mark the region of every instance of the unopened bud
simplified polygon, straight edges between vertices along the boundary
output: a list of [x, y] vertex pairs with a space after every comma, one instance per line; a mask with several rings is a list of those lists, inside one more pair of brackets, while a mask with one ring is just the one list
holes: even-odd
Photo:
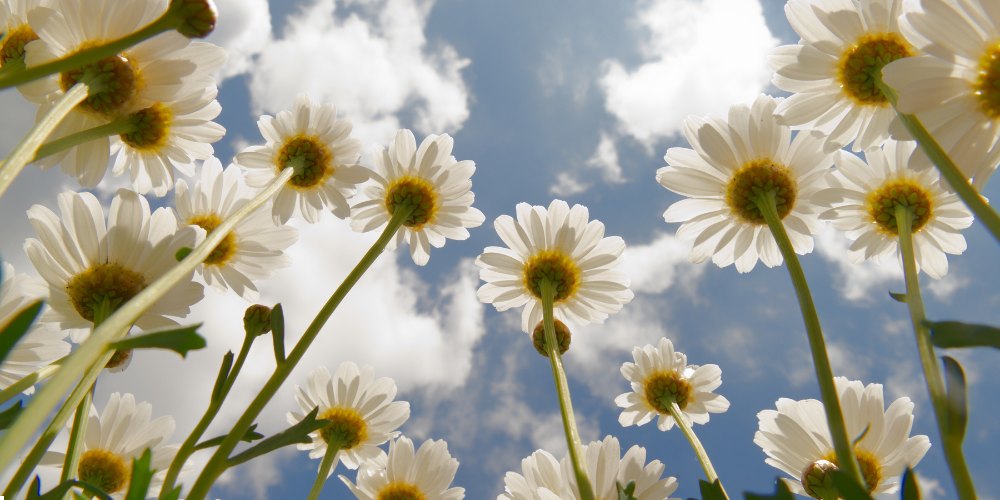
[[254, 304], [246, 309], [244, 317], [244, 327], [246, 335], [255, 337], [271, 332], [271, 308], [260, 304]]
[[218, 16], [218, 12], [213, 0], [171, 0], [170, 8], [180, 20], [176, 30], [187, 38], [204, 38], [214, 30]]
[[120, 372], [127, 368], [131, 362], [132, 354], [132, 349], [127, 349], [123, 350], [116, 350], [104, 367], [113, 373]]
[[[558, 320], [554, 320], [555, 334], [560, 355], [564, 354], [569, 348], [571, 340], [571, 333], [566, 325], [562, 322]], [[539, 322], [532, 334], [532, 338], [535, 349], [544, 357], [548, 357], [548, 351], [546, 347], [544, 328], [544, 322]]]
[[838, 470], [837, 465], [830, 461], [821, 459], [810, 464], [805, 470], [802, 475], [801, 480], [804, 491], [811, 497], [821, 499], [839, 498], [838, 493], [833, 480], [833, 476], [832, 472]]

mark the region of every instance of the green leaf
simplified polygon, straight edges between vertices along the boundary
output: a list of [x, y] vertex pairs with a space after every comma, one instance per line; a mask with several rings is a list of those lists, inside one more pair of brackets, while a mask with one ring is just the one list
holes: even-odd
[[211, 401], [216, 402], [222, 397], [222, 391], [229, 376], [233, 363], [234, 355], [232, 351], [228, 351], [225, 355], [214, 385], [211, 397]]
[[889, 291], [890, 292], [888, 292], [891, 298], [898, 302], [902, 303], [906, 303], [907, 299], [906, 293], [902, 293]]
[[[77, 487], [89, 494], [83, 498], [88, 499], [96, 497], [102, 500], [113, 500], [110, 496], [97, 487], [85, 482], [74, 479], [67, 480], [61, 483], [54, 488], [43, 494], [41, 492], [40, 476], [36, 476], [29, 487], [25, 500], [62, 500], [69, 494], [73, 487]], [[72, 491], [75, 498], [81, 497], [76, 491]]]
[[979, 347], [986, 346], [1000, 349], [1000, 328], [987, 325], [970, 324], [957, 321], [945, 321], [937, 322], [925, 321], [925, 325], [931, 330], [931, 340], [937, 347], [946, 348]]
[[191, 252], [192, 254], [193, 249], [189, 247], [181, 247], [175, 254], [175, 260], [179, 262], [186, 258]]
[[280, 303], [274, 306], [271, 311], [271, 327], [274, 353], [277, 364], [280, 365], [284, 363], [285, 359], [284, 333], [285, 333], [283, 314], [283, 310]]
[[616, 482], [616, 485], [618, 500], [638, 500], [634, 495], [634, 491], [636, 486], [635, 481], [630, 481], [624, 488], [620, 482]]
[[700, 490], [703, 500], [728, 500], [728, 499], [722, 487], [720, 482], [717, 478], [714, 482], [710, 483], [704, 480], [699, 481]]
[[141, 456], [132, 460], [132, 472], [128, 490], [124, 500], [146, 500], [147, 494], [154, 471], [151, 467], [151, 450], [147, 447]]
[[942, 356], [945, 372], [946, 394], [945, 400], [947, 409], [946, 428], [948, 433], [960, 443], [964, 438], [968, 420], [967, 391], [966, 382], [963, 369], [956, 360], [948, 356]]
[[110, 349], [122, 350], [152, 348], [167, 349], [176, 352], [184, 358], [189, 351], [204, 348], [207, 344], [204, 338], [197, 334], [197, 330], [202, 325], [199, 323], [194, 325], [164, 330], [125, 338], [110, 344]]
[[179, 500], [182, 490], [182, 486], [178, 486], [161, 496], [162, 500]]
[[228, 467], [235, 466], [280, 448], [294, 444], [311, 442], [310, 433], [323, 427], [328, 424], [328, 420], [316, 418], [318, 411], [317, 406], [298, 423], [279, 433], [265, 439], [241, 453], [230, 458], [227, 462]]
[[19, 415], [23, 409], [23, 401], [18, 401], [17, 403], [4, 410], [0, 411], [0, 430], [7, 429]]
[[901, 496], [902, 500], [920, 500], [921, 496], [918, 484], [916, 473], [908, 466], [905, 470], [902, 480]]
[[[212, 447], [217, 446], [223, 442], [227, 435], [223, 435], [198, 443], [194, 449], [195, 451]], [[257, 424], [254, 424], [249, 427], [247, 431], [241, 439], [241, 441], [248, 442], [252, 442], [260, 439], [264, 437], [263, 435], [255, 431]]]
[[796, 500], [796, 497], [791, 492], [785, 481], [778, 479], [776, 482], [775, 492], [772, 494], [756, 494], [748, 492], [744, 492], [744, 498], [747, 500]]
[[842, 470], [833, 470], [831, 472], [835, 486], [841, 497], [846, 500], [873, 500], [868, 492], [866, 487], [858, 483], [848, 474]]
[[4, 360], [16, 344], [28, 331], [30, 327], [38, 315], [44, 303], [42, 300], [38, 300], [25, 308], [15, 315], [13, 319], [0, 330], [0, 364]]

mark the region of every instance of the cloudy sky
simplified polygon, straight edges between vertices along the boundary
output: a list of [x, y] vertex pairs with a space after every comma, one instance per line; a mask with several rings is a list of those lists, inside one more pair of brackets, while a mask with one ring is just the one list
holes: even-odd
[[[778, 0], [686, 0], [499, 2], [437, 0], [218, 0], [221, 20], [212, 40], [231, 51], [219, 93], [227, 135], [215, 148], [224, 165], [245, 145], [263, 142], [254, 124], [258, 116], [286, 109], [298, 93], [335, 104], [366, 146], [365, 162], [403, 126], [417, 134], [448, 133], [455, 137], [455, 157], [476, 161], [473, 191], [488, 221], [468, 239], [434, 251], [427, 267], [416, 268], [405, 251], [383, 255], [337, 312], [312, 349], [260, 419], [260, 428], [269, 433], [284, 428], [295, 384], [303, 383], [310, 368], [353, 360], [395, 379], [413, 414], [401, 431], [414, 439], [445, 439], [461, 464], [456, 481], [472, 499], [493, 498], [503, 490], [503, 475], [536, 449], [545, 448], [562, 457], [565, 448], [549, 366], [520, 331], [518, 313], [500, 314], [476, 301], [477, 273], [472, 261], [485, 246], [501, 244], [490, 223], [522, 201], [546, 206], [553, 197], [584, 205], [628, 244], [624, 262], [637, 298], [604, 324], [578, 329], [566, 365], [583, 440], [616, 435], [625, 447], [640, 443], [680, 481], [677, 497], [697, 496], [701, 471], [680, 431], [661, 433], [652, 426], [621, 428], [613, 398], [629, 388], [618, 372], [633, 347], [667, 337], [696, 364], [717, 363], [723, 370], [722, 392], [732, 403], [731, 409], [697, 430], [729, 492], [770, 490], [776, 474], [752, 440], [759, 410], [773, 408], [778, 397], [817, 398], [804, 330], [785, 269], [756, 268], [751, 274], [687, 263], [688, 248], [661, 219], [663, 210], [679, 198], [655, 184], [654, 175], [668, 146], [686, 146], [678, 133], [686, 116], [720, 113], [763, 92], [775, 94], [764, 59], [771, 48], [796, 41]], [[885, 385], [888, 398], [910, 396], [916, 403], [915, 433], [929, 434], [934, 445], [919, 468], [928, 498], [953, 498], [920, 372], [906, 310], [885, 292], [904, 288], [899, 269], [852, 264], [845, 259], [846, 239], [830, 230], [818, 236], [817, 250], [803, 259], [825, 328], [836, 373]], [[172, 414], [178, 421], [177, 443], [201, 416], [222, 354], [240, 348], [243, 299], [209, 290], [187, 322], [201, 322], [210, 346], [183, 361], [169, 353], [141, 352], [125, 373], [100, 379], [96, 400], [101, 407], [113, 391], [128, 391], [153, 404], [154, 415]], [[300, 225], [300, 241], [288, 251], [294, 263], [261, 285], [263, 303], [283, 303], [291, 342], [375, 238], [354, 232], [330, 215], [314, 226]], [[936, 283], [925, 277], [928, 317], [1000, 324], [996, 244], [978, 224], [965, 232], [970, 250], [951, 261], [951, 274]], [[963, 362], [970, 380], [972, 412], [966, 448], [979, 491], [987, 497], [1000, 489], [998, 453], [1000, 369], [995, 352], [950, 352]], [[319, 462], [288, 448], [230, 471], [212, 493], [216, 498], [235, 499], [305, 496]], [[75, 188], [69, 176], [30, 168], [0, 202], [4, 233], [0, 250], [19, 272], [33, 272], [20, 247], [31, 230], [23, 213], [35, 202], [54, 207], [57, 192]], [[210, 434], [225, 432], [272, 370], [271, 346], [261, 341]], [[0, 92], [0, 152], [7, 151], [35, 113], [15, 92]], [[346, 498], [347, 489], [331, 480], [323, 497]], [[106, 199], [122, 182], [111, 181], [97, 190]], [[986, 193], [1000, 200], [996, 182]]]

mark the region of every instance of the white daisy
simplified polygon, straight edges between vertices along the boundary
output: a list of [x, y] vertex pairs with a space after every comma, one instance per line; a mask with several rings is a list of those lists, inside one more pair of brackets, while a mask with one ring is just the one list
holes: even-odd
[[[70, 344], [65, 341], [67, 332], [49, 325], [36, 323], [29, 331], [13, 348], [0, 365], [0, 389], [7, 388], [12, 384], [65, 356], [70, 353]], [[17, 276], [13, 267], [4, 261], [2, 268], [3, 274], [0, 284], [0, 331], [19, 313], [36, 300], [46, 298], [47, 286], [41, 281], [23, 274]], [[33, 393], [34, 388], [30, 387], [24, 390], [25, 395]]]
[[[257, 290], [254, 281], [266, 278], [276, 269], [287, 266], [290, 260], [282, 252], [297, 240], [297, 231], [291, 226], [276, 226], [266, 210], [258, 209], [238, 224], [234, 230], [215, 248], [199, 269], [207, 284], [223, 289], [230, 288], [248, 300], [256, 300]], [[242, 171], [234, 165], [223, 169], [218, 159], [211, 157], [201, 167], [199, 180], [191, 189], [184, 180], [177, 181], [175, 201], [180, 223], [199, 226], [209, 233], [253, 198], [254, 193], [243, 184]]]
[[[296, 386], [296, 400], [301, 410], [287, 413], [288, 423], [296, 424], [315, 408], [319, 408], [317, 418], [329, 420], [330, 424], [311, 434], [313, 442], [297, 445], [299, 450], [309, 450], [309, 458], [322, 458], [327, 452], [328, 444], [332, 439], [342, 443], [337, 451], [337, 459], [350, 469], [356, 469], [366, 461], [384, 457], [385, 452], [377, 447], [399, 434], [397, 430], [409, 417], [409, 402], [393, 401], [397, 389], [393, 380], [385, 377], [375, 379], [373, 370], [369, 365], [360, 369], [352, 361], [340, 364], [332, 378], [324, 366], [311, 371], [306, 389]], [[335, 461], [331, 471], [337, 467]]]
[[911, 167], [914, 157], [923, 156], [923, 152], [914, 153], [917, 143], [889, 141], [881, 148], [874, 148], [865, 152], [867, 164], [856, 156], [842, 152], [837, 153], [835, 160], [838, 167], [830, 181], [832, 187], [825, 192], [832, 199], [843, 199], [821, 214], [822, 218], [831, 220], [836, 228], [845, 232], [853, 242], [850, 247], [851, 257], [856, 261], [868, 259], [879, 261], [887, 257], [900, 259], [898, 230], [894, 213], [897, 204], [911, 209], [914, 250], [918, 270], [923, 269], [930, 277], [941, 278], [948, 272], [948, 262], [945, 254], [961, 254], [966, 248], [966, 241], [959, 231], [972, 225], [973, 217], [958, 197], [944, 186], [936, 169], [915, 170]]
[[521, 328], [529, 334], [542, 319], [541, 280], [549, 280], [555, 288], [554, 316], [562, 321], [577, 325], [604, 321], [609, 315], [617, 312], [633, 298], [626, 275], [616, 269], [625, 246], [621, 237], [604, 237], [605, 227], [599, 220], [590, 221], [588, 209], [580, 204], [571, 208], [563, 200], [553, 200], [548, 208], [521, 203], [516, 206], [517, 220], [505, 215], [498, 217], [493, 224], [507, 247], [487, 247], [475, 262], [480, 268], [480, 279], [486, 282], [476, 293], [482, 302], [493, 304], [498, 311], [523, 306]]
[[464, 487], [450, 487], [460, 463], [448, 453], [447, 442], [441, 440], [426, 440], [416, 451], [412, 441], [404, 436], [391, 440], [387, 460], [365, 463], [359, 470], [355, 484], [342, 475], [338, 476], [358, 499], [367, 500], [398, 498], [436, 500], [459, 500], [465, 497]]
[[831, 161], [830, 155], [822, 152], [822, 139], [812, 133], [798, 133], [792, 141], [790, 128], [779, 124], [773, 113], [780, 100], [761, 94], [751, 106], [737, 105], [730, 108], [728, 119], [692, 117], [685, 121], [684, 134], [693, 149], [670, 147], [665, 156], [668, 165], [657, 170], [656, 179], [663, 187], [689, 198], [672, 204], [664, 213], [665, 221], [683, 223], [676, 233], [679, 238], [694, 241], [689, 260], [698, 263], [711, 258], [720, 268], [735, 263], [738, 272], [750, 272], [759, 260], [769, 267], [780, 265], [783, 259], [774, 238], [754, 200], [757, 194], [774, 193], [778, 213], [797, 254], [806, 254], [813, 250], [813, 235], [820, 227], [816, 216], [822, 203], [815, 195], [824, 186]]
[[256, 188], [264, 188], [287, 167], [297, 168], [296, 172], [276, 196], [272, 211], [274, 218], [283, 224], [295, 213], [300, 213], [310, 224], [318, 221], [322, 210], [327, 209], [340, 218], [346, 218], [351, 214], [347, 199], [353, 195], [357, 185], [368, 179], [369, 170], [356, 164], [361, 150], [359, 141], [350, 137], [352, 126], [348, 120], [336, 117], [335, 106], [327, 104], [313, 104], [307, 97], [299, 95], [296, 99], [292, 109], [279, 112], [275, 117], [264, 115], [258, 120], [258, 127], [266, 142], [264, 146], [251, 146], [236, 156], [235, 162], [247, 170], [247, 184]]
[[[96, 408], [92, 404], [76, 473], [71, 476], [96, 486], [116, 498], [122, 498], [127, 489], [131, 473], [132, 460], [140, 457], [148, 447], [151, 451], [151, 468], [160, 471], [153, 475], [149, 491], [154, 492], [158, 490], [170, 464], [179, 447], [175, 445], [165, 446], [164, 442], [169, 439], [175, 428], [174, 418], [163, 416], [151, 420], [152, 408], [148, 402], [136, 403], [133, 394], [112, 393], [102, 413], [98, 415]], [[54, 466], [61, 469], [65, 459], [65, 452], [53, 450], [46, 453], [40, 464]]]
[[[886, 66], [883, 71], [884, 81], [897, 90], [899, 96], [898, 107], [901, 112], [916, 114], [967, 177], [972, 178], [976, 187], [983, 187], [1000, 162], [1000, 66], [1000, 7], [995, 0], [922, 0], [908, 5], [900, 23], [901, 29], [909, 41], [927, 55], [900, 60]], [[925, 159], [920, 166], [928, 167], [929, 161]]]
[[[38, 236], [25, 241], [25, 251], [37, 271], [49, 286], [49, 311], [42, 319], [58, 323], [65, 329], [74, 329], [70, 336], [78, 343], [86, 337], [96, 317], [107, 316], [177, 264], [175, 254], [181, 247], [194, 247], [195, 230], [188, 228], [180, 231], [176, 218], [170, 208], [160, 208], [151, 214], [149, 205], [145, 198], [129, 190], [121, 189], [112, 200], [107, 222], [102, 208], [95, 196], [89, 193], [63, 192], [58, 198], [61, 217], [42, 205], [34, 205], [28, 211], [28, 218]], [[190, 307], [203, 297], [202, 285], [188, 279], [182, 282], [144, 312], [135, 323], [141, 329], [152, 329], [177, 325], [176, 321], [167, 317], [184, 317], [190, 312]]]
[[411, 131], [404, 129], [398, 131], [392, 145], [376, 156], [377, 171], [371, 174], [376, 184], [363, 191], [368, 199], [355, 205], [352, 210], [352, 229], [365, 232], [385, 226], [397, 208], [411, 204], [416, 207], [387, 246], [390, 250], [405, 242], [409, 245], [411, 256], [417, 265], [427, 264], [431, 247], [441, 248], [447, 239], [464, 240], [470, 236], [467, 228], [480, 226], [484, 220], [482, 212], [472, 207], [474, 195], [471, 191], [471, 177], [475, 170], [475, 163], [469, 160], [458, 161], [452, 156], [453, 140], [449, 135], [428, 135], [418, 147]]
[[671, 341], [661, 337], [658, 346], [650, 345], [634, 348], [632, 352], [635, 363], [627, 362], [621, 366], [621, 373], [631, 383], [632, 391], [618, 396], [614, 401], [623, 410], [618, 419], [623, 426], [642, 425], [658, 416], [657, 427], [663, 431], [670, 430], [675, 423], [670, 411], [671, 402], [676, 402], [683, 416], [691, 422], [705, 425], [709, 420], [709, 413], [722, 413], [729, 409], [729, 401], [724, 397], [712, 392], [721, 385], [721, 371], [717, 364], [688, 365], [686, 355], [675, 351]]
[[25, 52], [25, 45], [38, 38], [28, 21], [28, 12], [38, 6], [45, 6], [49, 4], [49, 0], [5, 0], [0, 3], [0, 50], [0, 68], [10, 61], [17, 60], [23, 60]]
[[772, 52], [769, 62], [775, 72], [773, 83], [779, 88], [794, 94], [779, 104], [776, 113], [781, 121], [798, 129], [815, 129], [827, 136], [825, 150], [831, 152], [853, 142], [855, 151], [882, 144], [889, 136], [889, 128], [896, 118], [895, 111], [877, 86], [882, 67], [894, 60], [914, 55], [915, 50], [899, 32], [898, 20], [903, 0], [789, 0], [785, 7], [786, 17], [801, 39], [798, 44], [781, 46]]
[[[924, 435], [909, 437], [913, 421], [913, 403], [906, 397], [897, 399], [885, 409], [882, 384], [863, 385], [860, 381], [850, 381], [842, 377], [836, 377], [835, 381], [848, 435], [862, 437], [854, 444], [854, 450], [870, 493], [892, 493], [898, 489], [900, 478], [906, 467], [915, 467], [930, 447], [930, 440]], [[802, 486], [801, 479], [806, 472], [812, 472], [815, 462], [823, 460], [836, 463], [836, 458], [829, 432], [822, 402], [812, 399], [798, 401], [782, 398], [777, 401], [777, 410], [765, 410], [758, 413], [759, 427], [753, 440], [767, 455], [766, 463], [789, 474], [793, 480], [785, 480], [795, 493], [809, 494]]]
[[[608, 435], [601, 441], [594, 441], [582, 447], [583, 458], [586, 464], [587, 474], [592, 484], [596, 500], [618, 500], [617, 484], [625, 486], [630, 482], [635, 482], [636, 486], [633, 495], [638, 500], [664, 500], [677, 489], [677, 479], [671, 476], [661, 478], [665, 468], [664, 464], [657, 459], [646, 464], [646, 449], [635, 444], [622, 456], [618, 439]], [[576, 484], [576, 479], [569, 456], [562, 459], [563, 475], [568, 479], [562, 493], [563, 498], [580, 499]]]
[[566, 488], [566, 482], [560, 462], [551, 454], [544, 450], [536, 450], [533, 454], [521, 460], [521, 473], [510, 471], [505, 474], [504, 478], [505, 492], [497, 496], [497, 500], [561, 500], [559, 493]]

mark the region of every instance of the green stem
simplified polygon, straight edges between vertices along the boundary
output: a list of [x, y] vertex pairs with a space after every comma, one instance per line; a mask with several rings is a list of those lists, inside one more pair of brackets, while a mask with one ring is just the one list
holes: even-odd
[[559, 345], [555, 331], [553, 309], [556, 289], [549, 279], [542, 279], [540, 285], [540, 289], [542, 297], [543, 321], [543, 326], [545, 337], [545, 345], [556, 387], [567, 447], [577, 482], [580, 495], [583, 500], [594, 500], [595, 496], [584, 465], [581, 460], [581, 442], [576, 423], [567, 380], [559, 352]]
[[[395, 212], [381, 235], [323, 306], [287, 357], [284, 363], [279, 364], [260, 392], [242, 415], [224, 441], [220, 445], [203, 469], [187, 498], [192, 499], [205, 498], [211, 485], [226, 470], [228, 457], [242, 437], [296, 366], [329, 318], [347, 294], [378, 257], [412, 211], [413, 206], [398, 206]], [[294, 170], [287, 167], [286, 171]]]
[[0, 405], [16, 396], [26, 389], [47, 379], [58, 370], [60, 360], [44, 367], [24, 377], [1, 391], [0, 392]]
[[36, 151], [58, 125], [73, 108], [88, 96], [88, 85], [81, 82], [76, 84], [67, 91], [52, 108], [47, 115], [35, 124], [24, 139], [16, 146], [0, 169], [0, 198], [4, 194], [14, 180], [35, 155]]
[[[5, 468], [42, 424], [63, 396], [84, 374], [93, 381], [112, 353], [108, 352], [110, 344], [125, 335], [132, 324], [153, 304], [183, 280], [187, 279], [197, 266], [201, 264], [236, 225], [272, 197], [294, 173], [294, 169], [286, 169], [249, 202], [233, 214], [207, 235], [206, 239], [180, 262], [118, 309], [92, 333], [90, 337], [68, 356], [60, 369], [52, 378], [35, 396], [13, 424], [0, 438], [0, 469]], [[95, 366], [103, 356], [103, 362]]]
[[860, 485], [865, 484], [859, 465], [853, 452], [852, 441], [847, 432], [825, 344], [823, 333], [807, 281], [791, 242], [779, 217], [777, 211], [774, 190], [769, 190], [754, 197], [754, 202], [764, 217], [784, 259], [796, 294], [806, 330], [811, 354], [830, 433], [839, 467], [844, 470]]
[[[683, 417], [681, 410], [675, 401], [670, 401], [670, 413], [678, 427], [680, 428], [689, 442], [697, 457], [705, 473], [709, 483], [713, 483], [719, 479], [706, 451], [693, 429]], [[725, 490], [720, 480], [720, 487], [728, 500], [728, 494]]]
[[105, 124], [77, 132], [46, 143], [40, 146], [31, 161], [36, 161], [51, 155], [61, 152], [78, 145], [95, 140], [115, 135], [125, 134], [135, 130], [135, 126], [129, 117], [122, 117]]
[[82, 446], [88, 423], [93, 394], [93, 387], [85, 393], [83, 398], [76, 408], [64, 462], [60, 482], [63, 482], [73, 477], [77, 468]]
[[318, 471], [317, 476], [307, 496], [307, 500], [317, 500], [327, 480], [336, 461], [336, 457], [339, 451], [339, 447], [335, 448], [328, 446]]
[[[973, 213], [978, 220], [983, 224], [996, 240], [1000, 241], [1000, 217], [969, 182], [967, 177], [957, 166], [936, 140], [923, 125], [920, 119], [915, 115], [903, 113], [896, 109], [898, 117], [907, 129], [934, 164], [953, 190]], [[894, 90], [879, 80], [879, 88], [895, 108], [898, 98]]]
[[912, 227], [913, 215], [908, 207], [896, 203], [895, 212], [906, 287], [906, 302], [915, 334], [920, 359], [940, 435], [942, 439], [945, 457], [959, 498], [966, 499], [977, 499], [975, 488], [962, 451], [960, 440], [947, 430], [947, 399], [944, 382], [925, 321], [925, 314], [919, 284], [919, 278], [916, 266], [912, 235]]

